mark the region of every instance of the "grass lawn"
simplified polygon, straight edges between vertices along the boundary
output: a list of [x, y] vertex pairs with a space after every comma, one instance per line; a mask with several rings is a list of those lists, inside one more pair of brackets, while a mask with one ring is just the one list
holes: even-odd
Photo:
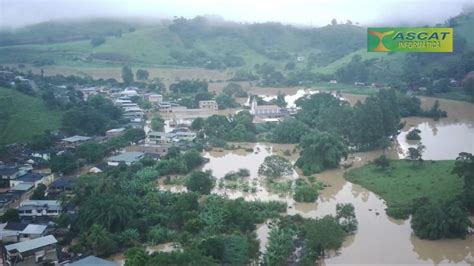
[[425, 197], [431, 201], [445, 200], [450, 199], [462, 193], [463, 179], [451, 173], [454, 166], [454, 161], [426, 161], [420, 166], [414, 164], [414, 162], [405, 160], [390, 161], [388, 170], [382, 170], [378, 168], [373, 164], [369, 164], [362, 167], [350, 170], [346, 175], [346, 179], [354, 183], [359, 184], [382, 197], [388, 204], [387, 214], [397, 218], [407, 218], [410, 213], [414, 200]]
[[[0, 122], [0, 145], [18, 142], [24, 142], [30, 140], [33, 135], [42, 133], [44, 130], [51, 129], [58, 129], [61, 125], [61, 113], [49, 110], [45, 104], [40, 98], [28, 96], [12, 89], [0, 88], [0, 99], [10, 98], [10, 102], [7, 108], [9, 114], [6, 119], [4, 117]], [[2, 105], [6, 103], [1, 100]]]

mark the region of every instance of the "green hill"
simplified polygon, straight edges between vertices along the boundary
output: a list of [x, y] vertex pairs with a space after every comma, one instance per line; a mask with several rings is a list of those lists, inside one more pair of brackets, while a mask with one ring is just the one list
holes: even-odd
[[[251, 24], [241, 24], [228, 22], [214, 25], [201, 16], [191, 20], [177, 19], [170, 24], [163, 23], [152, 26], [135, 27], [135, 31], [124, 31], [119, 35], [113, 33], [126, 26], [119, 24], [116, 28], [112, 28], [113, 23], [106, 23], [97, 30], [85, 30], [97, 24], [84, 21], [84, 25], [74, 24], [57, 25], [52, 23], [34, 25], [14, 32], [0, 33], [6, 41], [0, 42], [0, 64], [49, 64], [83, 66], [98, 65], [106, 63], [128, 63], [162, 65], [171, 65], [216, 68], [240, 66], [252, 67], [256, 63], [272, 62], [278, 65], [283, 65], [290, 61], [295, 61], [297, 56], [314, 57], [317, 65], [324, 65], [365, 46], [365, 28], [352, 25], [337, 25], [318, 28], [298, 28], [277, 23]], [[91, 38], [98, 36], [105, 38], [105, 43], [94, 47], [91, 43]], [[71, 36], [67, 37], [67, 32], [71, 32]], [[73, 34], [77, 28], [81, 30]], [[40, 36], [42, 31], [45, 37]], [[72, 41], [59, 41], [68, 39]]]
[[[430, 74], [434, 69], [450, 69], [459, 61], [465, 51], [474, 50], [474, 32], [471, 27], [474, 23], [474, 11], [469, 11], [438, 25], [454, 27], [455, 33], [455, 54], [418, 54], [414, 56], [400, 53], [391, 54], [366, 52], [366, 27], [344, 24], [333, 25], [317, 28], [300, 28], [279, 23], [247, 24], [228, 22], [211, 22], [204, 17], [189, 19], [177, 18], [176, 20], [144, 25], [137, 22], [110, 20], [99, 20], [80, 22], [51, 22], [38, 24], [11, 32], [0, 32], [0, 64], [32, 64], [38, 66], [53, 65], [79, 67], [118, 67], [124, 64], [141, 65], [145, 67], [201, 67], [211, 69], [221, 69], [229, 67], [241, 67], [253, 69], [256, 64], [269, 63], [282, 70], [288, 62], [296, 62], [296, 69], [307, 69], [315, 73], [332, 74], [349, 63], [354, 55], [360, 55], [362, 60], [369, 60], [373, 70], [372, 76], [382, 77], [390, 75], [398, 77], [402, 75], [402, 65], [412, 57], [422, 75]], [[93, 45], [91, 39], [103, 38], [105, 42]]]
[[58, 129], [61, 124], [61, 113], [52, 111], [48, 109], [42, 99], [25, 95], [12, 89], [2, 88], [0, 86], [0, 145], [18, 142], [24, 142], [29, 140], [33, 135], [41, 133], [48, 129]]

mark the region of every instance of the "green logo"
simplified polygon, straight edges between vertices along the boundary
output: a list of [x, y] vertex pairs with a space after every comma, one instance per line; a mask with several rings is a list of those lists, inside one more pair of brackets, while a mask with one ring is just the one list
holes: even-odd
[[386, 28], [368, 28], [367, 41], [367, 48], [368, 52], [453, 52], [453, 28]]

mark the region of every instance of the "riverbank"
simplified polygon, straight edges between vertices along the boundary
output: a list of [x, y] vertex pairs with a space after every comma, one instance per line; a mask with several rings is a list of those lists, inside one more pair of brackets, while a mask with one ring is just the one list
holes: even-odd
[[415, 201], [424, 198], [432, 202], [451, 199], [462, 193], [463, 179], [451, 173], [454, 166], [454, 161], [426, 161], [421, 164], [412, 161], [404, 160], [392, 160], [386, 169], [382, 169], [371, 163], [359, 168], [353, 169], [347, 172], [345, 176], [348, 181], [358, 184], [364, 187], [380, 196], [386, 201], [387, 207], [386, 211], [388, 215], [397, 218], [408, 218]]

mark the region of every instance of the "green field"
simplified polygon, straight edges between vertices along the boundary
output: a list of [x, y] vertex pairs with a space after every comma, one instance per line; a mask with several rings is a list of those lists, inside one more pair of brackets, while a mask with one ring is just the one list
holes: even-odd
[[[0, 145], [18, 142], [24, 142], [30, 140], [33, 135], [42, 133], [44, 130], [51, 129], [58, 129], [61, 124], [61, 113], [50, 111], [45, 105], [43, 101], [39, 98], [28, 96], [12, 89], [0, 88], [0, 94], [1, 104], [4, 105], [0, 111], [9, 113], [6, 118], [2, 116], [2, 120], [0, 120]], [[6, 102], [8, 102], [8, 106], [4, 106]], [[7, 101], [4, 99], [10, 99]]]
[[346, 179], [354, 183], [359, 184], [380, 196], [386, 201], [388, 207], [387, 212], [389, 215], [397, 217], [406, 217], [409, 212], [410, 214], [413, 201], [425, 197], [432, 202], [450, 199], [462, 193], [463, 179], [451, 173], [454, 166], [454, 161], [426, 161], [420, 166], [414, 164], [414, 162], [405, 160], [399, 160], [395, 161], [391, 161], [388, 170], [382, 170], [371, 164], [355, 169], [349, 171], [346, 175]]

